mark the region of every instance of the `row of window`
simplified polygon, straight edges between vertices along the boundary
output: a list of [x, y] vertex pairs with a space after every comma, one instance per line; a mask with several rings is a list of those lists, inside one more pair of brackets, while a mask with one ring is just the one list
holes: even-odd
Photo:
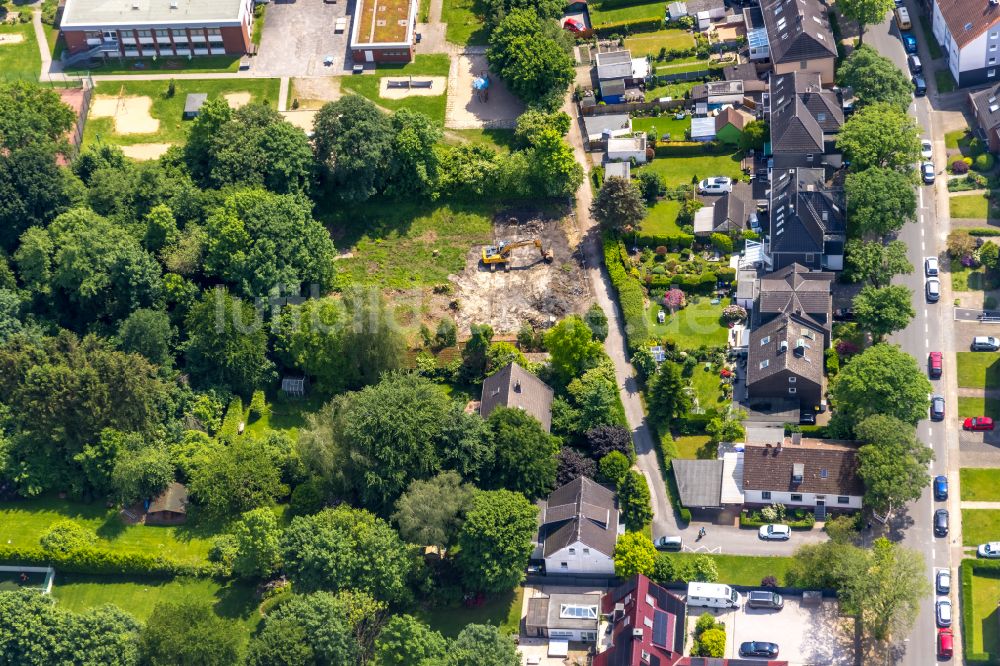
[[[794, 494], [794, 493], [790, 495], [790, 502], [802, 502], [803, 498], [803, 494]], [[849, 504], [851, 499], [847, 496], [837, 496], [837, 504]], [[762, 491], [761, 496], [763, 500], [772, 500], [772, 493], [769, 491]], [[822, 497], [816, 497], [817, 501], [824, 500], [826, 499]]]
[[85, 35], [87, 39], [102, 39], [113, 41], [119, 38], [127, 39], [131, 38], [148, 39], [154, 36], [159, 41], [165, 41], [169, 42], [172, 37], [174, 41], [187, 41], [189, 32], [196, 37], [201, 37], [207, 34], [210, 39], [215, 38], [221, 39], [221, 28], [192, 28], [190, 29], [156, 29], [122, 30], [86, 31]]

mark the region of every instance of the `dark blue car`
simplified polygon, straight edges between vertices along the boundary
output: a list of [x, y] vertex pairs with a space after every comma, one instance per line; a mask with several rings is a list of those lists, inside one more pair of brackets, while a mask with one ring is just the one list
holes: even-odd
[[913, 54], [917, 53], [917, 42], [913, 34], [907, 32], [903, 32], [901, 36], [903, 43], [905, 51], [909, 54]]
[[945, 475], [939, 475], [934, 478], [933, 487], [934, 496], [936, 500], [942, 501], [948, 499], [948, 481]]

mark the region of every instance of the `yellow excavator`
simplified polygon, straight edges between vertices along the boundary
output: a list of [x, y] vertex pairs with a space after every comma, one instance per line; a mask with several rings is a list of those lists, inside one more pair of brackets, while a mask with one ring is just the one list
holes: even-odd
[[509, 270], [509, 264], [511, 253], [514, 249], [533, 245], [538, 249], [543, 260], [547, 263], [553, 262], [553, 253], [549, 250], [544, 249], [541, 240], [537, 239], [527, 239], [529, 240], [512, 241], [501, 241], [495, 246], [484, 246], [482, 250], [482, 264], [490, 266], [491, 270], [495, 270], [498, 264], [504, 264]]

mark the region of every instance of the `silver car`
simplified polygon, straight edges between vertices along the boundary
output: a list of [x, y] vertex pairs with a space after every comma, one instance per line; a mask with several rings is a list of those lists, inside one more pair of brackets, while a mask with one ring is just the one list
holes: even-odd
[[926, 257], [924, 262], [925, 268], [925, 275], [928, 277], [936, 277], [939, 273], [939, 265], [937, 257]]
[[925, 287], [927, 301], [932, 302], [937, 302], [940, 298], [940, 283], [939, 279], [935, 277], [932, 277], [927, 279]]
[[952, 605], [950, 600], [946, 598], [940, 598], [936, 603], [936, 619], [938, 627], [946, 627], [951, 626], [952, 620]]
[[951, 577], [950, 570], [946, 569], [939, 569], [936, 574], [935, 585], [937, 592], [942, 595], [946, 595], [950, 594], [950, 587]]

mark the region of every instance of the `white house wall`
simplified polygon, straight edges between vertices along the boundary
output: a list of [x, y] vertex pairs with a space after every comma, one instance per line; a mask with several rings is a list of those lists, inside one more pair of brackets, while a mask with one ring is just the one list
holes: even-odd
[[[580, 542], [577, 542], [554, 553], [545, 559], [547, 574], [554, 574], [562, 573], [567, 574], [591, 574], [614, 575], [614, 559]], [[566, 567], [562, 567], [562, 563], [566, 563]]]
[[[757, 490], [744, 490], [744, 500], [746, 505], [760, 505], [781, 504], [787, 507], [803, 507], [814, 508], [816, 504], [817, 493], [794, 493], [801, 496], [801, 500], [793, 501], [791, 492], [775, 491], [770, 491], [770, 499], [763, 498], [763, 491]], [[825, 498], [826, 510], [856, 510], [862, 508], [862, 496], [847, 496], [847, 503], [840, 503], [837, 495], [833, 494], [818, 495]]]

